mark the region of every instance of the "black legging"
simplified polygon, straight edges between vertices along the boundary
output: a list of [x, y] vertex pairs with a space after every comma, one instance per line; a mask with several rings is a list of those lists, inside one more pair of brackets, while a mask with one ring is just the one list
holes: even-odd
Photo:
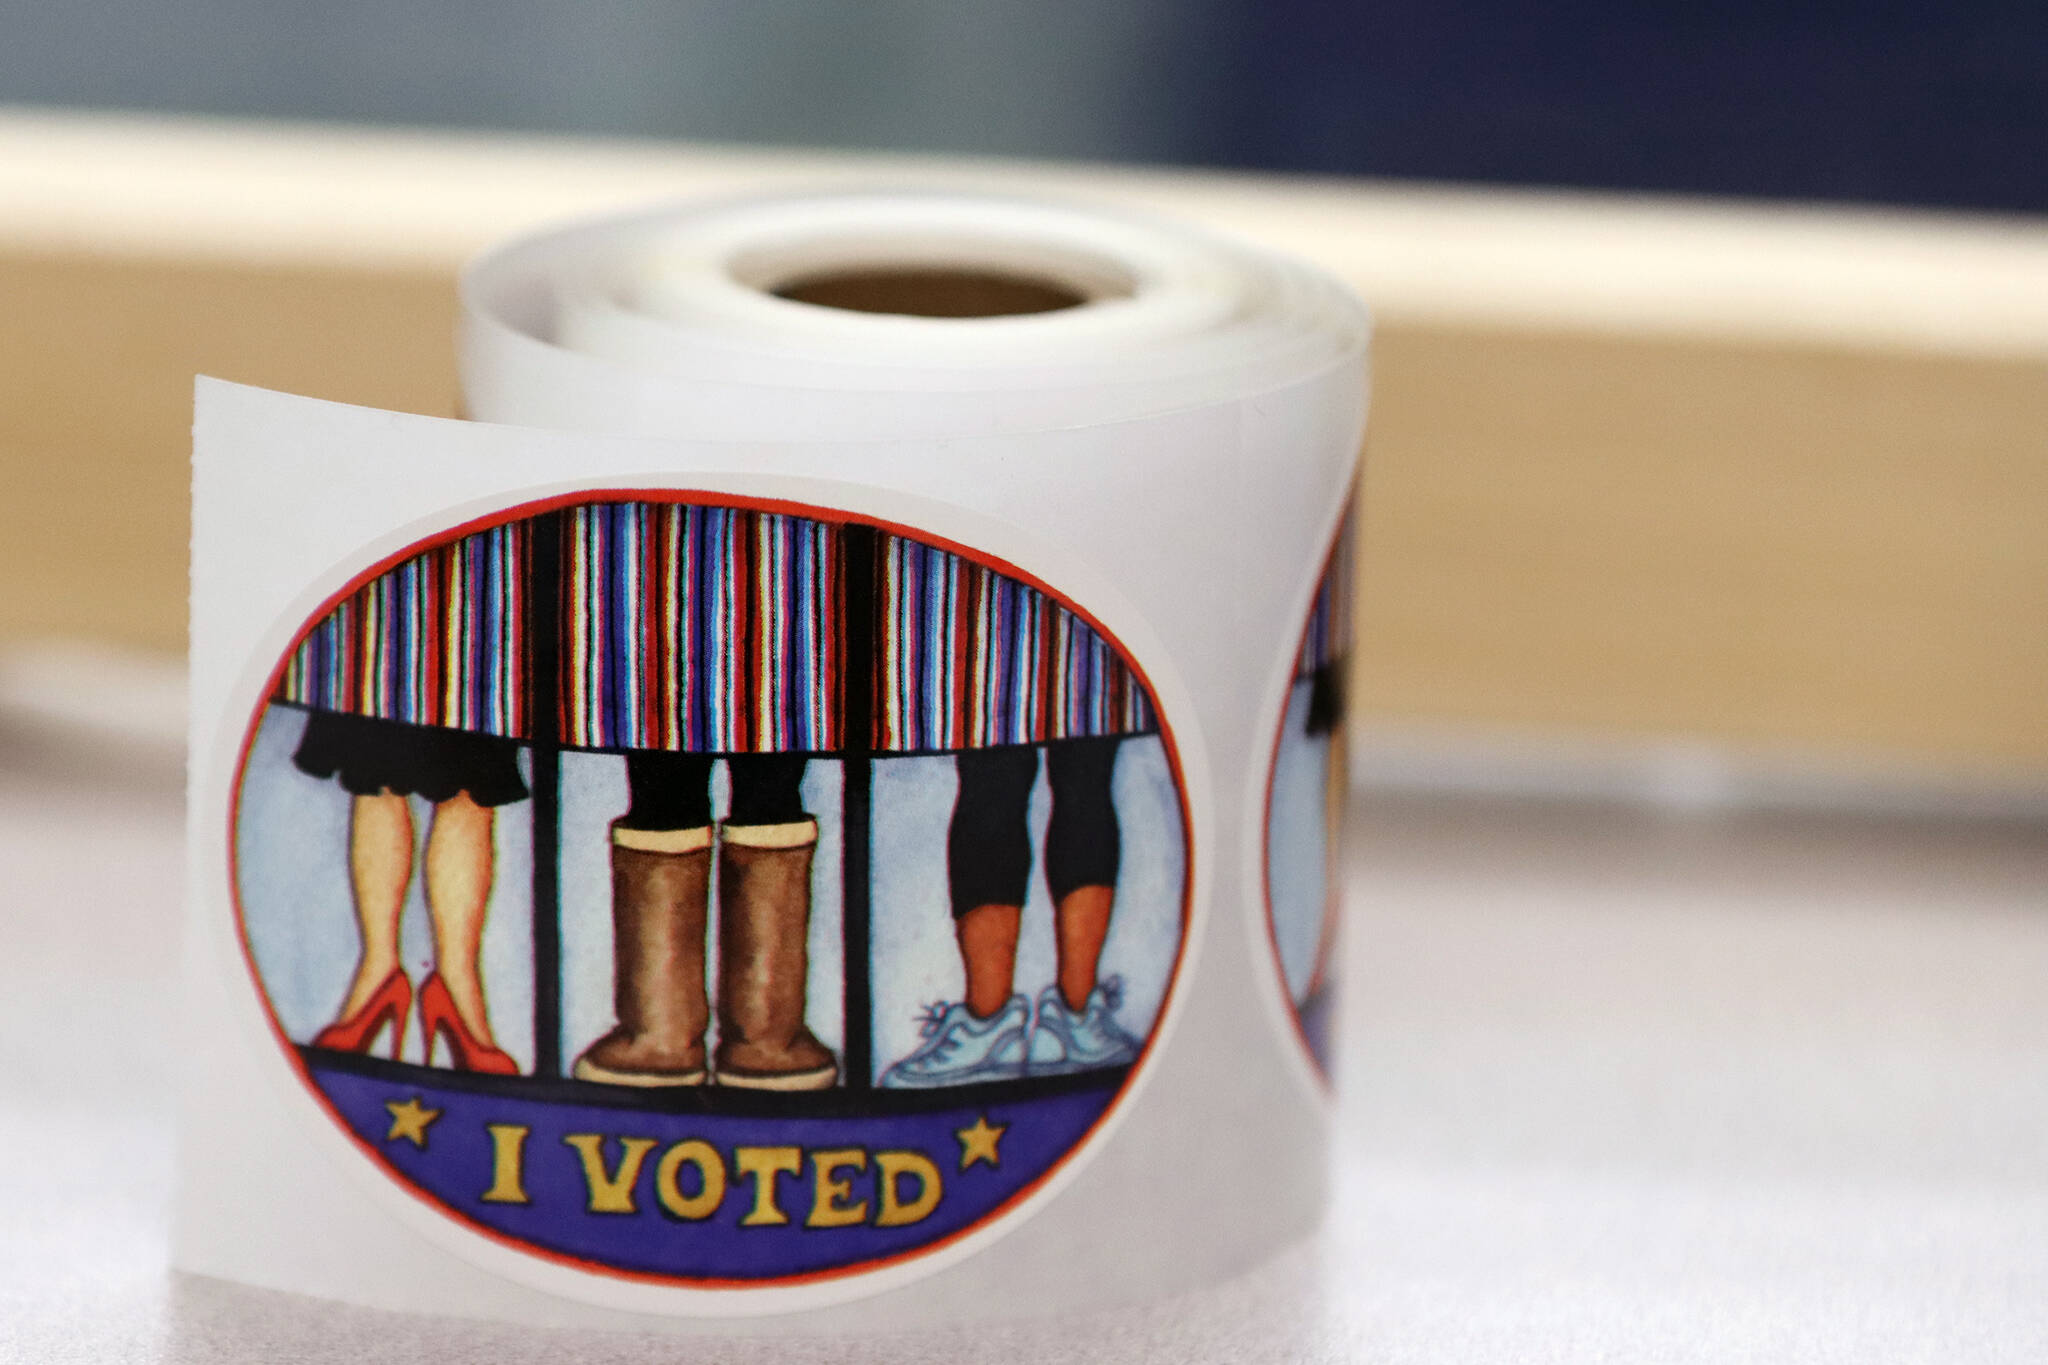
[[[715, 756], [664, 751], [637, 751], [626, 754], [630, 800], [629, 809], [619, 822], [623, 828], [662, 831], [700, 828], [712, 822], [710, 779]], [[807, 763], [806, 754], [735, 754], [727, 757], [731, 782], [730, 825], [775, 825], [807, 819], [800, 790]]]
[[[1038, 772], [1038, 749], [1030, 746], [961, 751], [956, 758], [959, 788], [948, 836], [948, 871], [953, 912], [956, 918], [981, 905], [1023, 905], [1033, 861], [1028, 823], [1029, 798]], [[1052, 806], [1045, 847], [1046, 880], [1055, 903], [1082, 885], [1114, 886], [1120, 862], [1120, 833], [1110, 784], [1120, 737], [1061, 741], [1045, 747]]]
[[1332, 733], [1341, 727], [1348, 709], [1346, 691], [1348, 659], [1339, 658], [1323, 664], [1310, 675], [1310, 693], [1304, 721], [1304, 732], [1311, 737]]

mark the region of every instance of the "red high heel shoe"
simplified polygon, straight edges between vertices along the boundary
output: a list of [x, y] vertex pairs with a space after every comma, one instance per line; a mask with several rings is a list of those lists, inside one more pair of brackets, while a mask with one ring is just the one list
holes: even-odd
[[313, 1046], [342, 1052], [367, 1053], [382, 1027], [388, 1021], [392, 1026], [391, 1058], [397, 1059], [413, 997], [410, 980], [401, 968], [395, 968], [354, 1015], [325, 1027], [313, 1039]]
[[438, 1033], [445, 1035], [452, 1061], [457, 1069], [488, 1074], [519, 1075], [518, 1064], [509, 1054], [474, 1037], [469, 1031], [455, 1008], [451, 995], [439, 974], [435, 971], [420, 987], [419, 1002], [424, 1059], [430, 1065], [434, 1041]]

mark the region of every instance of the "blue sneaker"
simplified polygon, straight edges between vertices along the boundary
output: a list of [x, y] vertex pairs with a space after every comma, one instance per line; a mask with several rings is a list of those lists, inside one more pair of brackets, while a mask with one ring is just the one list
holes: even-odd
[[1068, 1007], [1057, 985], [1048, 986], [1038, 999], [1036, 1025], [1031, 1036], [1028, 1070], [1033, 1074], [1060, 1074], [1127, 1065], [1136, 1061], [1142, 1043], [1125, 1031], [1114, 1017], [1121, 1003], [1122, 978], [1113, 976], [1099, 982], [1078, 1014]]
[[935, 1088], [1017, 1078], [1025, 1073], [1026, 1038], [1030, 1022], [1030, 1004], [1022, 994], [1013, 996], [998, 1013], [985, 1020], [977, 1017], [961, 1002], [933, 1004], [920, 1024], [923, 1040], [915, 1050], [888, 1068], [878, 1082], [884, 1088]]

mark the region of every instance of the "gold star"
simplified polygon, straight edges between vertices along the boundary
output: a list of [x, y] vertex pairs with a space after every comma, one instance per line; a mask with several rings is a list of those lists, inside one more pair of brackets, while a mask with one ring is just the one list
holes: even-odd
[[981, 1160], [993, 1167], [999, 1166], [998, 1143], [1007, 1130], [1008, 1125], [991, 1125], [984, 1114], [969, 1128], [957, 1130], [956, 1135], [961, 1144], [960, 1170], [965, 1171]]
[[403, 1139], [409, 1140], [422, 1150], [427, 1146], [427, 1127], [440, 1117], [442, 1111], [425, 1107], [417, 1096], [403, 1101], [387, 1101], [385, 1106], [392, 1116], [391, 1126], [385, 1138], [387, 1142]]

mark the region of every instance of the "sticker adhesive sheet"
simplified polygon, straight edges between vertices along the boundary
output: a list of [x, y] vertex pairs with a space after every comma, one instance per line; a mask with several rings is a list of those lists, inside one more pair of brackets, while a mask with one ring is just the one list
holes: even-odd
[[519, 240], [474, 263], [462, 282], [464, 421], [401, 415], [200, 380], [195, 419], [188, 1000], [175, 1254], [183, 1269], [375, 1306], [541, 1324], [805, 1332], [1024, 1317], [1183, 1291], [1244, 1269], [1313, 1229], [1325, 1198], [1336, 813], [1341, 808], [1354, 468], [1365, 414], [1366, 317], [1345, 289], [1306, 267], [1181, 227], [1096, 209], [969, 196], [878, 191], [689, 204]]

